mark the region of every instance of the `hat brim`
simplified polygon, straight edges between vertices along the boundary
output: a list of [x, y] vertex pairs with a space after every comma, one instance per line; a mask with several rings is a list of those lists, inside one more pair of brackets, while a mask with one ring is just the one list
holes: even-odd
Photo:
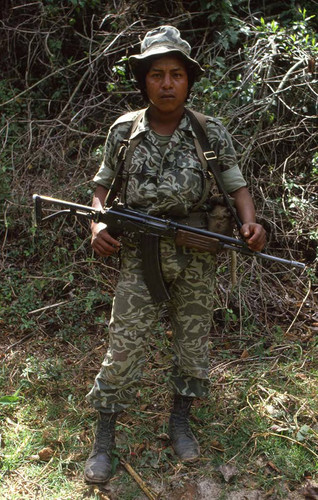
[[190, 68], [194, 71], [196, 78], [200, 77], [204, 72], [203, 68], [201, 67], [199, 63], [190, 57], [182, 51], [175, 48], [170, 45], [162, 45], [148, 49], [144, 54], [139, 54], [130, 56], [128, 60], [131, 69], [135, 77], [137, 78], [141, 71], [146, 61], [152, 58], [170, 53], [171, 54], [175, 53], [182, 57], [186, 64]]

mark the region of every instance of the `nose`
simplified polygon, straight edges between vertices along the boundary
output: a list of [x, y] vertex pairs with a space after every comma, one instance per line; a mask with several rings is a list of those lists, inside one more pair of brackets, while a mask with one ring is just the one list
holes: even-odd
[[171, 80], [171, 75], [169, 73], [165, 73], [163, 79], [162, 84], [163, 88], [168, 89], [166, 88], [171, 88], [172, 78]]

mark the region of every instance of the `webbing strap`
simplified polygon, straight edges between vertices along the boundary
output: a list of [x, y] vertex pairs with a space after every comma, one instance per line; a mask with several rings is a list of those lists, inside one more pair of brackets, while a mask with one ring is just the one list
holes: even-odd
[[[195, 136], [194, 141], [197, 154], [202, 166], [204, 178], [203, 188], [200, 200], [192, 208], [193, 212], [197, 211], [205, 202], [208, 198], [212, 186], [212, 182], [214, 177], [210, 173], [208, 169], [208, 163], [202, 148], [200, 142]], [[191, 110], [191, 113], [195, 114], [195, 115], [201, 126], [204, 131], [206, 131], [206, 117], [204, 114]]]
[[130, 131], [124, 164], [123, 163], [122, 173], [125, 171], [127, 174], [125, 178], [122, 177], [121, 201], [126, 205], [126, 195], [127, 187], [129, 176], [129, 169], [132, 159], [133, 154], [137, 146], [141, 141], [144, 134], [140, 134], [134, 137], [132, 137], [136, 131], [140, 122], [144, 117], [146, 109], [143, 109], [136, 117], [133, 122]]
[[220, 172], [216, 155], [213, 151], [210, 150], [210, 144], [205, 130], [205, 126], [202, 126], [202, 118], [199, 113], [193, 111], [188, 109], [185, 109], [186, 114], [189, 116], [194, 131], [203, 150], [204, 157], [207, 161], [209, 171], [213, 174], [217, 185], [220, 192], [223, 196], [227, 207], [234, 219], [239, 230], [242, 226], [242, 223], [239, 218], [235, 210], [232, 205], [228, 194], [225, 188], [223, 180]]
[[132, 126], [129, 133], [128, 146], [126, 151], [125, 160], [125, 164], [126, 168], [130, 166], [133, 154], [137, 146], [141, 141], [144, 134], [140, 134], [134, 137], [132, 137], [136, 131], [139, 125], [139, 124], [144, 117], [145, 113], [146, 110], [144, 109], [137, 115], [132, 124]]
[[137, 115], [128, 131], [127, 135], [125, 139], [122, 143], [119, 149], [118, 155], [117, 162], [112, 183], [106, 198], [105, 202], [105, 206], [111, 206], [114, 200], [120, 191], [122, 191], [122, 198], [125, 198], [127, 179], [126, 180], [123, 187], [123, 174], [124, 168], [127, 164], [129, 166], [135, 149], [142, 138], [141, 134], [133, 138], [131, 137], [137, 129], [140, 122], [144, 116], [146, 110], [142, 109]]

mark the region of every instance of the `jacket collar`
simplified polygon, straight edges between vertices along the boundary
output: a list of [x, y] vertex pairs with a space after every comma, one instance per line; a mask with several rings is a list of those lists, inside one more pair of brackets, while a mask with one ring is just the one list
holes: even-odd
[[[144, 134], [151, 131], [147, 114], [149, 108], [145, 108], [140, 111], [139, 119], [137, 124], [133, 131], [132, 130], [131, 138], [137, 137], [140, 134]], [[191, 134], [194, 138], [196, 135], [193, 131], [190, 119], [187, 114], [184, 113], [178, 126], [176, 130], [184, 131], [188, 134]]]

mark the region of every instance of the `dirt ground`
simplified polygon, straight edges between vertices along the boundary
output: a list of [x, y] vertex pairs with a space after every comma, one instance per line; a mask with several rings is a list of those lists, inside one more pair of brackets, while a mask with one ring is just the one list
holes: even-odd
[[[232, 488], [233, 490], [223, 483], [214, 479], [194, 480], [183, 481], [182, 487], [177, 479], [168, 486], [155, 484], [147, 485], [148, 490], [147, 494], [143, 493], [141, 488], [138, 500], [145, 500], [149, 499], [156, 500], [274, 500], [278, 499], [277, 494], [264, 493], [258, 489], [254, 489], [247, 484], [243, 487]], [[280, 499], [287, 500], [318, 500], [318, 483], [313, 481], [308, 481], [300, 488], [291, 492], [286, 489], [286, 497], [280, 496]], [[122, 500], [125, 494], [121, 487], [117, 484], [117, 479], [104, 487], [91, 487], [91, 491], [98, 495], [103, 500]], [[242, 482], [247, 483], [248, 479]]]

